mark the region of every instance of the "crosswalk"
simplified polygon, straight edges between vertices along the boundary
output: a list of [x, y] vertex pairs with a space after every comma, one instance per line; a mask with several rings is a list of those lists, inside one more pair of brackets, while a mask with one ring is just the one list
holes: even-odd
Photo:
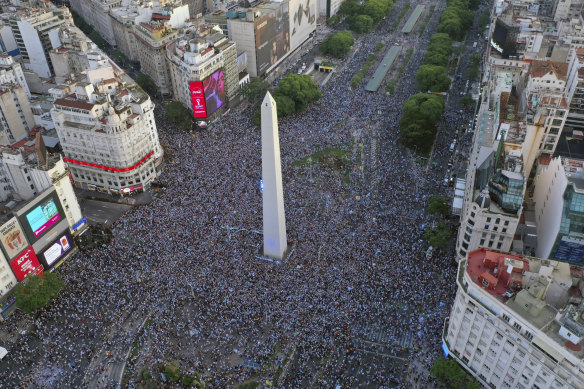
[[352, 329], [353, 337], [361, 340], [365, 342], [391, 346], [397, 346], [408, 349], [414, 347], [415, 333], [406, 329], [395, 327], [385, 329], [372, 323], [360, 323]]

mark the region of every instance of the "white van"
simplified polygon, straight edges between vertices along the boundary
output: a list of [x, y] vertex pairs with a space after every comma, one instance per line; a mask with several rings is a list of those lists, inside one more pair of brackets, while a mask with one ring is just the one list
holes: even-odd
[[0, 347], [0, 360], [2, 360], [8, 353], [7, 349], [3, 347]]

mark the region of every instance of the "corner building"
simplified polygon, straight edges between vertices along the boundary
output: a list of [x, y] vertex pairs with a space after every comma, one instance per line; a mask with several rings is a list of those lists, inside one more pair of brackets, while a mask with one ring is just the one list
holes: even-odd
[[468, 258], [459, 263], [457, 279], [458, 292], [449, 317], [445, 322], [443, 337], [443, 348], [486, 387], [497, 388], [584, 388], [584, 300], [581, 295], [584, 284], [584, 268], [571, 265], [567, 263], [521, 256], [481, 248], [468, 253]]
[[78, 83], [74, 88], [74, 92], [55, 100], [51, 114], [66, 158], [64, 160], [69, 164], [75, 183], [83, 188], [118, 194], [128, 193], [148, 188], [152, 180], [156, 177], [162, 161], [162, 151], [159, 143], [153, 111], [155, 106], [147, 94], [135, 86], [126, 86], [114, 76], [110, 66], [103, 69], [102, 76], [92, 82]]

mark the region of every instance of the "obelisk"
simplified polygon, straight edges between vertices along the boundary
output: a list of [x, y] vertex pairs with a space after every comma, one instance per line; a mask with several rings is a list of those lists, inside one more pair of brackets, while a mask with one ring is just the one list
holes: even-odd
[[277, 109], [276, 102], [268, 91], [261, 105], [261, 127], [262, 151], [263, 208], [264, 255], [271, 258], [282, 259], [286, 251], [287, 247], [286, 227], [283, 194], [281, 166], [279, 138], [277, 118]]

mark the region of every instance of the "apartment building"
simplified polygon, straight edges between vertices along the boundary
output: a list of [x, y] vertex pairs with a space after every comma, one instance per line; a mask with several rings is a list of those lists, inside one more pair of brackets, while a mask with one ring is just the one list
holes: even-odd
[[[206, 105], [208, 117], [212, 115], [229, 101], [233, 101], [239, 90], [239, 72], [237, 64], [237, 51], [235, 43], [227, 39], [218, 26], [203, 26], [205, 27], [187, 29], [184, 34], [168, 45], [166, 53], [171, 76], [174, 98], [179, 101], [186, 107], [192, 110], [190, 82], [201, 81], [207, 88], [205, 95], [209, 101]], [[218, 86], [214, 90], [208, 89], [211, 84]], [[216, 94], [217, 99], [211, 101]]]
[[142, 72], [150, 76], [159, 89], [159, 92], [164, 95], [170, 95], [172, 92], [172, 83], [168, 65], [166, 59], [166, 46], [177, 38], [178, 31], [165, 21], [151, 21], [147, 23], [142, 23], [133, 26], [133, 35], [134, 35]]
[[580, 388], [584, 386], [584, 352], [582, 348], [584, 330], [582, 289], [584, 288], [583, 269], [564, 262], [533, 258], [480, 248], [469, 253], [468, 257], [459, 264], [457, 278], [457, 295], [449, 317], [446, 321], [443, 334], [443, 348], [484, 386], [494, 388]]
[[116, 76], [110, 64], [98, 54], [89, 53], [90, 69], [86, 73], [84, 81], [69, 84], [70, 93], [63, 95], [56, 91], [54, 105], [51, 113], [65, 156], [76, 184], [83, 188], [117, 194], [123, 194], [146, 189], [159, 172], [162, 159], [162, 150], [159, 143], [153, 111], [154, 105], [147, 94], [135, 85], [128, 86]]
[[73, 25], [73, 20], [67, 7], [61, 8], [20, 8], [15, 12], [10, 14], [9, 21], [20, 55], [21, 60], [25, 68], [36, 73], [40, 78], [51, 78], [54, 74], [54, 68], [51, 60], [49, 56], [49, 51], [58, 47], [62, 44], [59, 39], [59, 27], [65, 24]]
[[122, 0], [70, 0], [70, 8], [79, 15], [99, 33], [101, 37], [111, 45], [116, 47], [116, 42], [112, 24], [112, 19], [109, 14], [111, 10], [122, 5]]

